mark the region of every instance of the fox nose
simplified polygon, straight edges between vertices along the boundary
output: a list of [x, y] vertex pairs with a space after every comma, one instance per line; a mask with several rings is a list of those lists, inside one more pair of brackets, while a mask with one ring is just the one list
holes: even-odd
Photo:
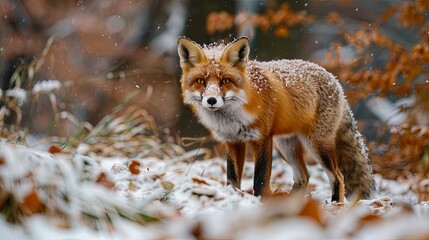
[[211, 105], [212, 106], [216, 104], [217, 102], [216, 98], [215, 97], [211, 97], [207, 99], [207, 103]]

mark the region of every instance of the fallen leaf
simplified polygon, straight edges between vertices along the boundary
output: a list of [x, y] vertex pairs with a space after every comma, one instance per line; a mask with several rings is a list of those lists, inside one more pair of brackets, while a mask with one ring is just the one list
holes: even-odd
[[140, 173], [140, 169], [138, 167], [142, 166], [141, 165], [141, 163], [135, 160], [132, 160], [129, 165], [129, 170], [132, 174], [136, 175]]
[[131, 182], [128, 184], [128, 188], [132, 191], [134, 192], [138, 189], [137, 188], [134, 184], [135, 183]]
[[169, 181], [164, 180], [160, 182], [162, 183], [161, 184], [163, 188], [170, 191], [171, 190], [174, 188], [174, 184], [173, 183]]
[[209, 184], [204, 180], [196, 178], [193, 177], [192, 180], [193, 182], [198, 184], [211, 185]]
[[370, 213], [361, 218], [357, 223], [356, 221], [356, 230], [359, 230], [366, 226], [371, 224], [375, 224], [378, 221], [382, 220], [380, 216]]
[[362, 222], [367, 223], [372, 222], [378, 220], [382, 219], [381, 218], [380, 216], [373, 214], [368, 214], [366, 215], [359, 220]]
[[152, 179], [156, 180], [157, 179], [161, 179], [162, 181], [162, 179], [165, 175], [164, 171], [163, 173], [159, 173], [153, 174], [151, 175]]
[[289, 194], [289, 193], [285, 191], [281, 188], [276, 188], [273, 193], [272, 196], [272, 197], [279, 198], [287, 197]]
[[29, 212], [30, 214], [35, 213], [42, 212], [43, 208], [43, 206], [38, 195], [38, 194], [34, 188], [33, 189], [24, 199], [24, 205], [27, 210], [29, 210]]
[[102, 172], [101, 172], [96, 181], [99, 184], [104, 186], [109, 189], [114, 189], [115, 185], [107, 176], [106, 173]]
[[315, 220], [317, 222], [322, 225], [323, 225], [319, 202], [315, 201], [317, 200], [309, 199], [304, 206], [301, 211], [298, 215], [304, 217], [308, 217]]
[[62, 149], [54, 145], [52, 145], [51, 147], [50, 145], [49, 152], [49, 153], [54, 154], [63, 152], [60, 150]]

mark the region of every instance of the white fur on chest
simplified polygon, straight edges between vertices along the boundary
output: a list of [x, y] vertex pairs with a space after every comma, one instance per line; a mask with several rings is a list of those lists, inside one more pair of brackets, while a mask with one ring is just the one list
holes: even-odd
[[260, 134], [258, 130], [254, 129], [249, 129], [248, 127], [255, 119], [255, 117], [249, 114], [241, 107], [231, 107], [222, 108], [215, 112], [209, 111], [202, 107], [197, 107], [197, 113], [200, 121], [203, 125], [209, 129], [216, 140], [225, 142], [248, 141], [256, 141], [260, 139]]

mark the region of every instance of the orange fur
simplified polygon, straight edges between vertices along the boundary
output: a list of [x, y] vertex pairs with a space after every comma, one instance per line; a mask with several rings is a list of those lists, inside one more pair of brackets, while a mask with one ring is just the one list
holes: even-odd
[[[335, 77], [319, 66], [300, 60], [286, 60], [266, 62], [248, 61], [249, 45], [247, 38], [241, 38], [228, 45], [214, 45], [202, 47], [188, 39], [181, 37], [178, 43], [178, 49], [182, 71], [181, 81], [183, 101], [190, 106], [202, 124], [206, 126], [217, 140], [226, 143], [227, 161], [227, 174], [228, 182], [239, 188], [242, 174], [246, 143], [253, 148], [255, 159], [254, 194], [266, 196], [271, 194], [270, 183], [272, 156], [272, 146], [276, 147], [284, 159], [291, 165], [294, 172], [294, 190], [306, 189], [308, 182], [309, 174], [303, 159], [303, 146], [307, 148], [326, 170], [333, 189], [332, 200], [343, 202], [346, 188], [349, 194], [356, 194], [362, 197], [370, 197], [374, 189], [373, 179], [365, 147], [357, 130], [342, 89]], [[352, 170], [350, 166], [358, 166], [357, 170]], [[348, 151], [340, 151], [344, 147]], [[365, 180], [359, 180], [363, 175]]]

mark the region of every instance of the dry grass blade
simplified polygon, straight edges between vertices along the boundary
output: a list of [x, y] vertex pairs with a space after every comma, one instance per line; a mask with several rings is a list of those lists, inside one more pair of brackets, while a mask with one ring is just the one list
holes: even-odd
[[154, 157], [162, 159], [175, 157], [184, 152], [180, 146], [173, 143], [164, 143], [160, 140], [157, 126], [152, 116], [148, 114], [146, 110], [142, 109], [138, 106], [131, 106], [123, 110], [106, 116], [94, 128], [82, 142], [88, 146], [86, 154], [93, 154], [111, 157], [117, 156], [142, 158], [147, 157]]
[[[92, 159], [84, 156], [67, 154], [57, 155], [11, 144], [0, 143], [0, 158], [3, 162], [0, 169], [0, 212], [9, 222], [18, 223], [23, 222], [25, 218], [36, 213], [49, 214], [55, 217], [57, 222], [61, 222], [64, 227], [69, 227], [78, 221], [84, 221], [86, 225], [99, 230], [109, 229], [115, 226], [114, 219], [126, 218], [139, 223], [158, 221], [142, 209], [134, 207], [116, 197], [115, 193], [104, 185], [97, 182], [97, 175], [99, 171], [95, 170], [99, 165]], [[16, 174], [18, 168], [20, 174]]]
[[[5, 86], [6, 88], [4, 92], [0, 92], [0, 96], [1, 104], [3, 105], [0, 114], [1, 137], [15, 141], [17, 140], [16, 135], [25, 136], [27, 131], [21, 127], [24, 105], [29, 102], [28, 97], [35, 97], [36, 103], [38, 100], [39, 92], [32, 92], [33, 88], [38, 84], [34, 85], [34, 79], [44, 63], [54, 40], [54, 37], [50, 37], [47, 41], [41, 56], [29, 62], [23, 62], [18, 66]], [[49, 96], [54, 113], [57, 113], [57, 107], [59, 104], [55, 95], [52, 91], [53, 89], [44, 91]], [[22, 142], [23, 138], [18, 141]], [[55, 80], [60, 85], [58, 81]]]

